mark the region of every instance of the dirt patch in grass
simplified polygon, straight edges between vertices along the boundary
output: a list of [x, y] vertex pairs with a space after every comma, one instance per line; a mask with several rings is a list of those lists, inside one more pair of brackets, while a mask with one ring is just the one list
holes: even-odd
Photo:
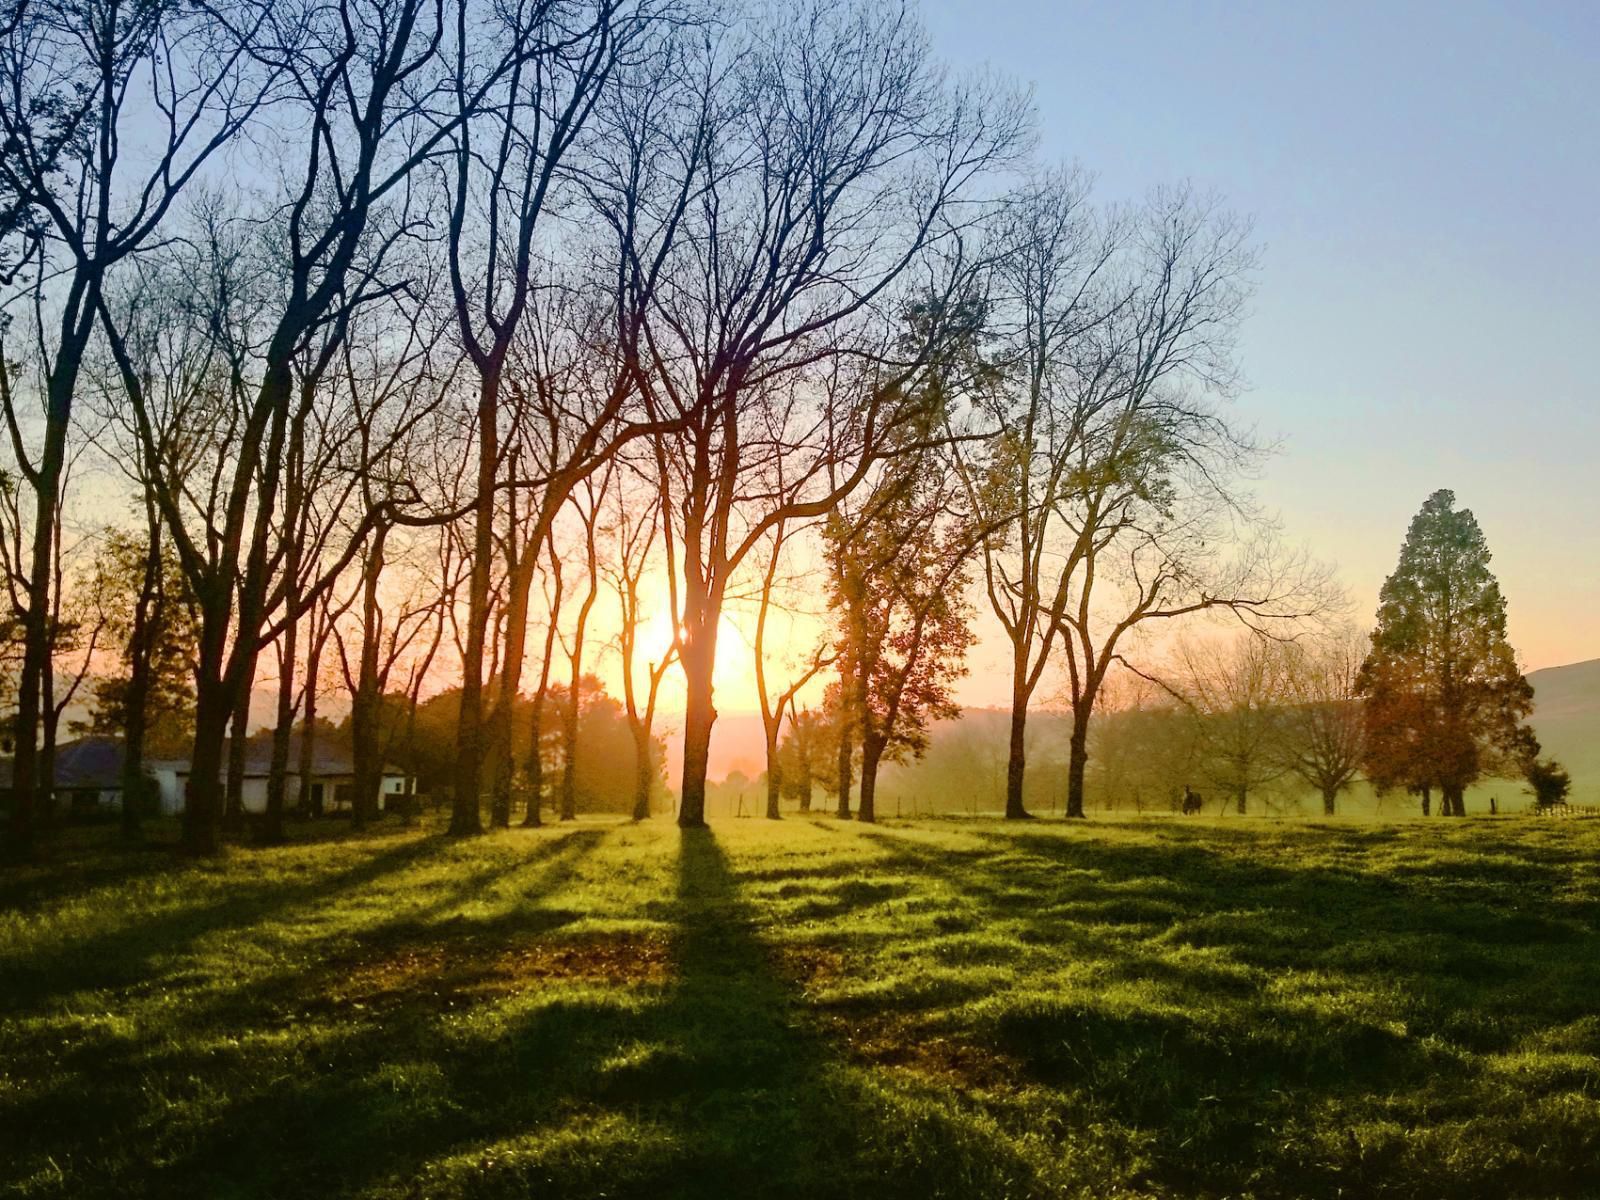
[[907, 1021], [875, 1020], [867, 1021], [830, 1021], [852, 1060], [875, 1067], [903, 1070], [959, 1092], [995, 1092], [1012, 1090], [1023, 1076], [1020, 1062], [1008, 1055], [970, 1039], [932, 1032]]
[[804, 993], [809, 993], [826, 987], [841, 976], [845, 969], [844, 954], [836, 948], [824, 945], [809, 944], [779, 946], [772, 951], [772, 970], [777, 977]]
[[315, 1008], [331, 1011], [393, 1008], [405, 1005], [445, 1008], [483, 1002], [531, 988], [578, 982], [630, 986], [665, 983], [673, 974], [669, 947], [664, 940], [631, 935], [492, 944], [470, 941], [455, 945], [417, 945], [393, 948], [329, 967], [330, 980]]

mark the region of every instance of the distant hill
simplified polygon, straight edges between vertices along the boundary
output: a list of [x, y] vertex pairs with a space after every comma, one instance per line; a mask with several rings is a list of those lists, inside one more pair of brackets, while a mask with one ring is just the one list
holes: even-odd
[[1535, 690], [1535, 705], [1532, 723], [1545, 752], [1565, 765], [1574, 778], [1574, 799], [1591, 803], [1600, 802], [1600, 658], [1589, 661], [1531, 672], [1527, 678]]

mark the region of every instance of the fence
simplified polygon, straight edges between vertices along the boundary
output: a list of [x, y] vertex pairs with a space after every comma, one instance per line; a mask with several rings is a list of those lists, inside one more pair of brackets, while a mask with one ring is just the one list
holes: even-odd
[[1572, 804], [1563, 802], [1555, 805], [1535, 806], [1532, 810], [1537, 817], [1580, 819], [1600, 817], [1600, 806], [1589, 804]]

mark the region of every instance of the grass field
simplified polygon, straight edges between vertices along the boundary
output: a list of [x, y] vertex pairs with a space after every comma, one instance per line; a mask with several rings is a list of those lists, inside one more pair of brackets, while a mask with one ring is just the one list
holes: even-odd
[[396, 1197], [1582, 1196], [1600, 1194], [1600, 822], [1501, 821], [1357, 823], [1177, 822], [844, 824], [734, 820], [686, 837], [671, 826], [587, 823], [460, 842], [396, 827], [361, 841], [335, 836], [183, 866], [161, 851], [121, 852], [79, 830], [48, 865], [0, 877], [0, 1189], [25, 1196]]

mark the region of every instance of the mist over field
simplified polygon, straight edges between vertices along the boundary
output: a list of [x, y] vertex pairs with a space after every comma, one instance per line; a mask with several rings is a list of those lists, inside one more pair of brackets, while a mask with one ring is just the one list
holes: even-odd
[[[932, 744], [924, 761], [887, 767], [882, 787], [896, 814], [998, 812], [1004, 807], [1007, 713], [993, 708], [966, 708], [960, 718], [935, 725]], [[1574, 800], [1600, 804], [1600, 659], [1530, 672], [1535, 702], [1529, 721], [1543, 746], [1571, 770]], [[715, 811], [731, 814], [739, 810], [739, 794], [745, 794], [744, 813], [752, 814], [762, 790], [763, 736], [759, 714], [729, 713], [720, 718], [713, 738], [710, 775], [723, 783]], [[1066, 758], [1067, 724], [1063, 715], [1044, 712], [1030, 720], [1030, 762], [1038, 771], [1029, 805], [1045, 812], [1060, 808]], [[1151, 781], [1139, 796], [1130, 783], [1101, 774], [1090, 799], [1091, 805], [1121, 811], [1170, 812], [1186, 782], [1202, 788], [1200, 771], [1176, 769]], [[1312, 815], [1321, 803], [1313, 789], [1289, 779], [1269, 785], [1262, 800], [1271, 816]], [[1486, 811], [1491, 795], [1507, 811], [1525, 808], [1532, 799], [1521, 779], [1486, 780], [1470, 790], [1469, 806]], [[1347, 794], [1342, 811], [1349, 815], [1400, 816], [1411, 808], [1402, 796], [1377, 797], [1369, 786], [1357, 782]], [[1102, 725], [1114, 725], [1120, 717], [1113, 713], [1100, 718]], [[675, 734], [667, 733], [667, 746], [677, 748]]]

